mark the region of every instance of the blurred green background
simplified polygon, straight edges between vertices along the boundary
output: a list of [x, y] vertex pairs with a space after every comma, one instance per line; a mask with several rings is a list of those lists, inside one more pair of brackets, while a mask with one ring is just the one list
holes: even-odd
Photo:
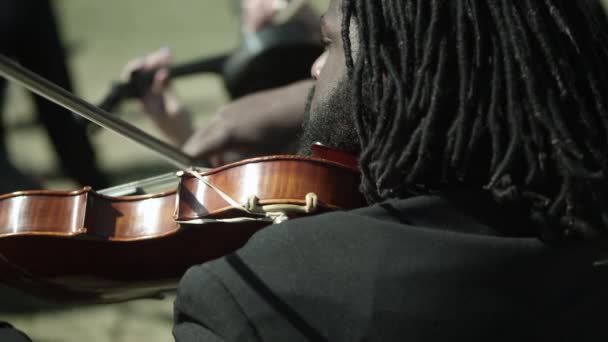
[[[54, 4], [69, 57], [69, 63], [77, 94], [93, 103], [98, 103], [108, 90], [112, 81], [117, 79], [126, 62], [164, 46], [170, 47], [176, 63], [208, 55], [224, 52], [237, 47], [239, 43], [239, 21], [228, 0], [188, 0], [172, 1], [150, 0], [55, 0]], [[85, 341], [89, 342], [128, 341], [171, 341], [172, 313], [172, 294], [163, 300], [139, 300], [121, 304], [89, 306], [66, 306], [39, 301], [12, 289], [0, 288], [0, 320], [8, 321], [31, 336], [36, 341]], [[29, 96], [24, 90], [16, 86], [9, 86], [8, 100], [4, 107], [2, 119], [7, 128], [8, 146], [11, 160], [21, 170], [36, 177], [49, 189], [71, 190], [79, 187], [62, 174], [45, 132], [35, 121]], [[100, 165], [115, 185], [147, 176], [156, 175], [173, 169], [154, 154], [110, 132], [103, 131], [93, 137]], [[220, 79], [212, 75], [202, 75], [184, 79], [174, 83], [176, 91], [185, 104], [196, 114], [196, 124], [200, 125], [228, 99]], [[162, 136], [140, 111], [137, 103], [126, 103], [119, 110], [124, 118], [154, 135]], [[314, 5], [321, 13], [327, 5], [328, 0], [314, 0]]]

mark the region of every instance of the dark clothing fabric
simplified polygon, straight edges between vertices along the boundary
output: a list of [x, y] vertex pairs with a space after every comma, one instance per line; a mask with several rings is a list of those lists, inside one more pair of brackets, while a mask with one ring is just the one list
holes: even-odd
[[534, 237], [510, 236], [522, 229], [512, 215], [495, 211], [488, 202], [459, 197], [422, 196], [383, 204], [348, 212], [338, 212], [290, 221], [261, 230], [240, 251], [221, 259], [191, 268], [181, 280], [175, 304], [175, 323], [173, 334], [177, 341], [538, 341], [608, 341], [608, 336], [600, 310], [608, 307], [607, 293], [608, 278], [600, 257], [588, 246], [550, 248]]
[[5, 342], [31, 342], [31, 340], [25, 335], [19, 331], [13, 328], [10, 324], [0, 321], [0, 341]]
[[[60, 38], [53, 10], [49, 0], [1, 0], [0, 5], [0, 53], [16, 59], [27, 68], [59, 85], [69, 91], [73, 89], [65, 61], [66, 57]], [[88, 138], [85, 125], [74, 117], [72, 113], [38, 96], [34, 96], [39, 121], [45, 126], [65, 173], [81, 184], [101, 188], [108, 186], [105, 177], [98, 169], [93, 148]], [[6, 152], [3, 128], [0, 124], [0, 158], [6, 159]], [[26, 190], [22, 188], [11, 189], [14, 183], [20, 183], [13, 181], [0, 182], [0, 188], [6, 191]], [[0, 77], [0, 110], [2, 109], [5, 84], [5, 80]], [[12, 173], [0, 169], [1, 178], [5, 180], [15, 179]]]

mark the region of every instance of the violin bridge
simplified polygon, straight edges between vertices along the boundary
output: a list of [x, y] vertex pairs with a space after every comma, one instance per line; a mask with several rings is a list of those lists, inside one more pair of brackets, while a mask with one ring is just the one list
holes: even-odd
[[262, 215], [271, 218], [276, 225], [289, 219], [289, 214], [310, 214], [314, 212], [318, 209], [318, 196], [314, 193], [308, 193], [305, 197], [305, 205], [283, 204], [260, 205], [260, 201], [258, 197], [254, 195], [249, 196], [247, 203], [244, 206], [248, 213], [258, 215]]

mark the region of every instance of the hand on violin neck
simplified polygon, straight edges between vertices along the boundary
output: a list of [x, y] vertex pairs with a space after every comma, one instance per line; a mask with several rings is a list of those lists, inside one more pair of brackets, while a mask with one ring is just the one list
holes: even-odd
[[188, 111], [183, 108], [177, 97], [170, 88], [170, 83], [169, 64], [171, 61], [171, 51], [167, 48], [162, 48], [143, 57], [130, 61], [123, 70], [122, 77], [123, 81], [128, 82], [132, 82], [134, 77], [141, 77], [147, 73], [154, 72], [152, 81], [149, 85], [144, 82], [139, 82], [148, 87], [137, 91], [141, 94], [138, 99], [144, 112], [153, 120], [158, 127], [169, 139], [174, 144], [178, 146], [182, 145], [192, 133], [191, 120], [191, 116]]

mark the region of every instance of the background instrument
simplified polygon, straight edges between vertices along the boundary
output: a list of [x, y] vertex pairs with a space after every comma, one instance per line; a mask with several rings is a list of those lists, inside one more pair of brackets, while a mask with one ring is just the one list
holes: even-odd
[[[240, 47], [231, 52], [201, 59], [170, 67], [169, 75], [173, 79], [203, 73], [214, 73], [221, 76], [225, 87], [231, 98], [235, 99], [257, 91], [282, 86], [301, 80], [310, 78], [310, 67], [314, 61], [322, 52], [322, 46], [319, 38], [305, 25], [296, 21], [291, 21], [265, 27], [258, 32], [244, 35]], [[157, 69], [146, 72], [134, 72], [129, 82], [115, 82], [111, 89], [101, 102], [99, 107], [111, 113], [124, 99], [140, 97], [150, 86]]]

